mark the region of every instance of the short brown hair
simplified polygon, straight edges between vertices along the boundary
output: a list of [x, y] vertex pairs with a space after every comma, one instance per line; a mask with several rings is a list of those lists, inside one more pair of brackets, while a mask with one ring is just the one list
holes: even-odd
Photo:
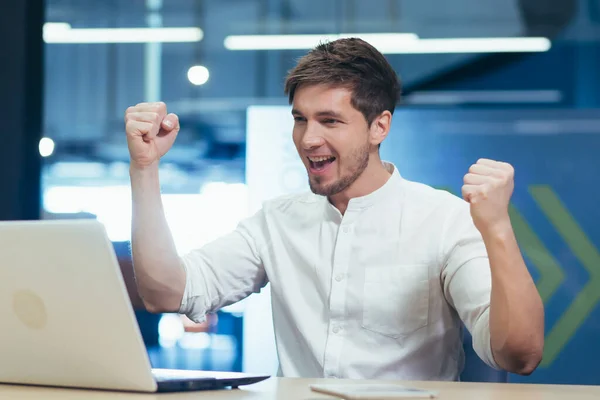
[[370, 44], [358, 38], [344, 38], [329, 42], [320, 44], [300, 59], [295, 67], [289, 72], [285, 82], [285, 94], [289, 96], [289, 104], [293, 102], [295, 92], [302, 85], [315, 85], [322, 84], [334, 87], [343, 87], [352, 91], [351, 105], [363, 114], [369, 126], [378, 115], [387, 110], [393, 113], [401, 95], [401, 82], [396, 73], [384, 56]]

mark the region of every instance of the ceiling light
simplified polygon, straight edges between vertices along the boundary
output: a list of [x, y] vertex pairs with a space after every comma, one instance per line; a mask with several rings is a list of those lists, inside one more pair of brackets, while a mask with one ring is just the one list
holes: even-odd
[[45, 43], [84, 43], [88, 44], [93, 43], [136, 43], [169, 42], [173, 43], [186, 42], [197, 42], [203, 39], [203, 31], [199, 28], [195, 27], [159, 28], [73, 28], [67, 23], [45, 23], [43, 31], [43, 35]]
[[198, 65], [191, 67], [188, 71], [187, 76], [189, 81], [193, 84], [197, 86], [205, 84], [209, 78], [209, 70], [203, 66]]
[[311, 49], [320, 43], [348, 37], [358, 37], [373, 44], [373, 45], [396, 41], [413, 41], [419, 39], [415, 34], [405, 33], [358, 34], [345, 33], [347, 34], [317, 34], [289, 35], [236, 35], [226, 37], [224, 43], [225, 47], [230, 50], [300, 50]]
[[314, 47], [321, 42], [334, 40], [345, 37], [359, 37], [371, 44], [384, 54], [432, 54], [455, 53], [498, 53], [521, 52], [545, 52], [551, 48], [551, 41], [543, 37], [513, 37], [453, 38], [421, 39], [417, 35], [408, 33], [390, 33], [374, 34], [365, 34], [313, 35], [249, 35], [227, 36], [224, 42], [225, 47], [230, 50], [306, 50]]

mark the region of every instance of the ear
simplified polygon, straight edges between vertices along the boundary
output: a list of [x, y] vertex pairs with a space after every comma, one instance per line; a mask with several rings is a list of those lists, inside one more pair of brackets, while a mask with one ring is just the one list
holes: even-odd
[[370, 143], [375, 146], [380, 145], [387, 136], [389, 132], [391, 125], [392, 116], [391, 112], [386, 110], [381, 114], [374, 119], [371, 125], [370, 130]]

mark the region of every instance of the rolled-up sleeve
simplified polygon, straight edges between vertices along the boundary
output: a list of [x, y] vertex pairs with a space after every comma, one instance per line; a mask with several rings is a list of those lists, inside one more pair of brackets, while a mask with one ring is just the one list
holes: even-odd
[[206, 314], [212, 312], [241, 300], [254, 293], [259, 292], [267, 283], [267, 279], [260, 255], [260, 245], [264, 243], [262, 232], [262, 211], [241, 222], [234, 231], [184, 255], [180, 259], [186, 274], [186, 284], [179, 312], [189, 317], [192, 321], [201, 322], [205, 320]]
[[465, 202], [461, 202], [457, 207], [453, 209], [451, 217], [447, 220], [441, 254], [443, 258], [442, 265], [442, 278], [444, 294], [447, 300], [457, 312], [462, 321], [473, 337], [473, 347], [477, 355], [489, 366], [496, 369], [501, 369], [494, 359], [492, 351], [489, 318], [491, 295], [491, 273], [488, 255], [481, 234], [474, 225], [470, 212], [469, 205]]

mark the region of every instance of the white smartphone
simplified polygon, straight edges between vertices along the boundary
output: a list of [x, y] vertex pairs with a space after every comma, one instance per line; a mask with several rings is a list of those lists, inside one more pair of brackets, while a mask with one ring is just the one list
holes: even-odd
[[373, 400], [405, 399], [418, 398], [436, 398], [439, 394], [435, 391], [413, 388], [395, 384], [358, 384], [317, 384], [309, 385], [312, 391], [334, 396], [344, 399], [351, 400], [362, 400], [366, 399]]

